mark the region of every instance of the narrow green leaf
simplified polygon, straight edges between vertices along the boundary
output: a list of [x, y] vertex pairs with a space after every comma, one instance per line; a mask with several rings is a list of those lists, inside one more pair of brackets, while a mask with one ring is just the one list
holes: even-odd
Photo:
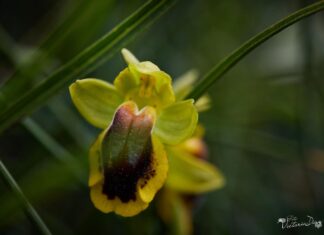
[[147, 3], [111, 31], [79, 54], [64, 66], [60, 68], [36, 87], [24, 95], [13, 104], [1, 111], [0, 116], [0, 131], [2, 131], [23, 116], [37, 108], [47, 101], [53, 95], [73, 80], [86, 75], [86, 73], [94, 69], [111, 56], [118, 51], [136, 34], [149, 25], [163, 13], [176, 1], [174, 0], [152, 0]]
[[[98, 0], [94, 1], [83, 0], [79, 1], [73, 2], [71, 9], [67, 15], [62, 23], [58, 24], [56, 28], [51, 32], [41, 45], [40, 50], [46, 51], [46, 54], [52, 54], [56, 52], [58, 48], [62, 48], [63, 45], [67, 43], [66, 40], [70, 41], [78, 38], [79, 40], [77, 43], [79, 47], [81, 41], [83, 45], [87, 43], [89, 38], [94, 35], [100, 25], [105, 22], [105, 20], [110, 13], [115, 0]], [[77, 47], [72, 50], [79, 49], [83, 49]], [[85, 31], [84, 29], [88, 29]], [[83, 38], [79, 38], [80, 36]]]
[[291, 25], [303, 19], [304, 18], [323, 10], [324, 8], [324, 1], [320, 1], [299, 10], [295, 12], [274, 24], [269, 27], [246, 42], [241, 46], [221, 61], [207, 73], [204, 77], [194, 88], [186, 98], [192, 98], [196, 100], [202, 95], [217, 81], [228, 71], [237, 63], [256, 48], [269, 39]]
[[[25, 171], [23, 175], [19, 180], [19, 186], [24, 189], [24, 193], [28, 195], [28, 200], [42, 204], [47, 204], [56, 201], [58, 197], [65, 197], [67, 190], [75, 189], [86, 190], [86, 184], [80, 185], [75, 179], [68, 168], [68, 166], [51, 161], [44, 160], [46, 161], [38, 161], [31, 167]], [[0, 227], [2, 228], [14, 221], [19, 221], [22, 215], [16, 212], [20, 211], [21, 203], [9, 190], [7, 192], [1, 191], [0, 198], [1, 203], [0, 218]], [[52, 214], [48, 211], [43, 211], [43, 215], [52, 227], [52, 223], [47, 218]], [[36, 235], [36, 232], [32, 233]]]
[[25, 196], [15, 180], [14, 179], [1, 160], [0, 161], [0, 169], [1, 175], [4, 181], [6, 182], [13, 192], [21, 202], [23, 205], [29, 218], [36, 224], [41, 234], [47, 235], [51, 235], [52, 234], [47, 227], [37, 212], [32, 205]]

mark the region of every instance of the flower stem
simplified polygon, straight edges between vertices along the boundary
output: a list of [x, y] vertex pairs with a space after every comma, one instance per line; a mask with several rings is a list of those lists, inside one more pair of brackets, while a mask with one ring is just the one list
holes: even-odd
[[0, 167], [1, 177], [2, 177], [4, 181], [13, 192], [19, 200], [24, 207], [25, 210], [28, 216], [31, 220], [31, 221], [35, 223], [41, 234], [47, 235], [51, 235], [53, 233], [51, 233], [46, 225], [37, 212], [31, 204], [23, 193], [19, 186], [15, 180], [5, 166], [1, 160], [0, 161]]
[[293, 13], [267, 28], [247, 41], [241, 46], [235, 50], [221, 61], [208, 72], [203, 78], [194, 88], [186, 98], [193, 98], [196, 100], [202, 95], [217, 81], [238, 62], [260, 45], [272, 37], [291, 25], [303, 19], [304, 18], [323, 10], [324, 8], [324, 1], [319, 1], [319, 2], [312, 4]]

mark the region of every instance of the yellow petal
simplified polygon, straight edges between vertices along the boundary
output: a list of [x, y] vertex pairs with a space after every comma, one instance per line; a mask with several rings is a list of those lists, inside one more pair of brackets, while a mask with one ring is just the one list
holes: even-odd
[[201, 97], [195, 102], [195, 105], [197, 109], [198, 112], [203, 112], [208, 110], [209, 108], [210, 110], [211, 104], [211, 100], [209, 96], [210, 95], [205, 95]]
[[190, 138], [178, 145], [176, 147], [196, 157], [201, 159], [206, 160], [208, 156], [208, 151], [207, 147], [205, 143], [201, 138], [196, 137], [192, 137]]
[[139, 61], [130, 51], [125, 48], [124, 47], [121, 51], [123, 57], [126, 63], [129, 64], [134, 63], [132, 64], [136, 63], [139, 63]]
[[93, 203], [96, 208], [104, 213], [114, 212], [119, 215], [126, 217], [134, 216], [142, 211], [147, 208], [148, 204], [143, 202], [137, 194], [136, 199], [137, 200], [131, 200], [126, 203], [120, 201], [120, 199], [116, 197], [113, 199], [108, 199], [107, 195], [106, 195], [102, 193], [103, 189], [103, 183], [101, 182], [91, 187], [90, 192], [91, 199]]
[[96, 127], [104, 129], [108, 127], [109, 124], [113, 117], [114, 113], [116, 109], [121, 103], [123, 99], [115, 87], [108, 83], [104, 81], [97, 79], [93, 79], [89, 78], [89, 79], [78, 80], [72, 84], [69, 88], [72, 100], [78, 110], [87, 121]]
[[90, 188], [90, 196], [93, 203], [96, 208], [101, 211], [105, 213], [108, 213], [114, 211], [115, 206], [113, 202], [113, 200], [108, 200], [107, 196], [106, 195], [102, 193], [102, 185], [104, 185], [100, 182]]
[[133, 72], [134, 73], [142, 74], [146, 74], [148, 75], [153, 74], [160, 71], [161, 73], [161, 71], [158, 66], [149, 61], [143, 61], [138, 63], [130, 64], [130, 68]]
[[157, 66], [150, 62], [147, 61], [134, 64], [129, 64], [128, 68], [124, 69], [117, 77], [114, 82], [116, 89], [124, 96], [126, 100], [131, 100], [135, 102], [140, 109], [146, 106], [151, 106], [160, 109], [165, 107], [171, 104], [175, 101], [175, 97], [172, 89], [170, 76], [164, 72], [159, 70]]
[[91, 146], [89, 154], [89, 179], [88, 184], [90, 187], [93, 186], [99, 182], [103, 180], [103, 173], [101, 168], [102, 168], [100, 161], [101, 161], [100, 154], [101, 143], [105, 133], [105, 131], [103, 131], [99, 136], [93, 145]]
[[178, 101], [183, 100], [189, 93], [192, 89], [194, 84], [197, 80], [198, 78], [198, 71], [193, 69], [188, 71], [187, 72], [176, 79], [173, 85], [174, 90], [177, 102]]
[[[180, 77], [176, 79], [173, 85], [174, 90], [176, 98], [177, 101], [184, 100], [188, 94], [193, 90], [194, 84], [198, 79], [198, 73], [197, 71], [193, 69], [194, 70], [190, 70], [184, 74]], [[209, 96], [210, 95], [205, 94], [196, 101], [195, 104], [196, 107], [198, 112], [202, 112], [207, 110], [210, 108], [211, 104], [211, 100]]]
[[160, 142], [157, 137], [153, 136], [152, 135], [153, 149], [153, 153], [151, 167], [154, 171], [153, 175], [149, 178], [143, 178], [138, 182], [137, 186], [139, 193], [140, 196], [143, 201], [149, 203], [154, 197], [157, 191], [162, 187], [165, 182], [167, 176], [168, 168], [168, 162], [166, 154], [163, 146]]
[[147, 208], [149, 204], [144, 202], [140, 199], [139, 195], [137, 193], [136, 200], [134, 201], [132, 200], [126, 203], [122, 202], [117, 198], [114, 200], [116, 200], [115, 213], [122, 216], [127, 217], [134, 216], [136, 215]]
[[188, 138], [192, 135], [196, 127], [198, 120], [198, 114], [196, 108], [194, 107], [193, 100], [188, 100], [175, 103], [162, 110], [158, 117], [153, 131], [161, 140], [164, 143], [172, 145], [178, 144]]
[[169, 173], [166, 184], [166, 186], [179, 192], [194, 194], [198, 194], [217, 189], [223, 186], [225, 181], [223, 176], [219, 170], [213, 165], [203, 160], [199, 159], [194, 156], [174, 147], [172, 148], [167, 148], [167, 152], [169, 159]]

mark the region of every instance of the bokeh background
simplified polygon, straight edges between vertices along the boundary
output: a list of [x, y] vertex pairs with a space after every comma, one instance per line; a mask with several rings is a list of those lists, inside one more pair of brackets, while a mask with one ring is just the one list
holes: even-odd
[[[321, 234], [324, 230], [307, 227], [282, 230], [277, 218], [295, 215], [301, 220], [306, 220], [308, 215], [324, 222], [324, 70], [324, 14], [320, 13], [287, 29], [258, 48], [238, 64], [218, 82], [209, 89], [213, 107], [200, 115], [200, 121], [205, 127], [210, 161], [219, 167], [226, 178], [225, 188], [206, 194], [200, 199], [194, 212], [194, 234], [244, 234], [248, 235], [293, 234]], [[44, 106], [0, 135], [0, 157], [18, 182], [24, 192], [54, 234], [165, 234], [166, 229], [156, 213], [156, 206], [153, 202], [148, 209], [134, 218], [124, 218], [111, 214], [103, 214], [94, 208], [89, 199], [89, 191], [86, 185], [87, 172], [78, 169], [87, 169], [87, 150], [99, 131], [85, 122], [72, 105], [67, 86]], [[58, 67], [64, 64], [142, 5], [146, 1], [84, 0], [55, 1], [51, 0], [0, 0], [0, 91], [6, 94], [5, 102], [10, 102], [23, 94]], [[202, 76], [230, 52], [252, 36], [292, 12], [314, 1], [300, 0], [203, 0], [180, 0], [149, 28], [135, 38], [127, 46], [140, 60], [151, 60], [175, 79], [193, 68]], [[6, 235], [27, 234], [37, 234], [33, 224], [27, 219], [17, 201], [5, 184], [0, 180], [0, 234]], [[125, 66], [120, 53], [116, 55], [87, 76], [112, 81]], [[29, 61], [35, 51], [50, 56], [30, 67]], [[23, 74], [17, 73], [17, 68], [28, 68]]]

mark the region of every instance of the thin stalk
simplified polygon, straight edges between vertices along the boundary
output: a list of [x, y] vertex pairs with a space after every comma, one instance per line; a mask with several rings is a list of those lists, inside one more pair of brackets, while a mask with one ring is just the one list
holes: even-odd
[[260, 33], [250, 39], [237, 49], [230, 54], [209, 71], [203, 78], [194, 88], [187, 97], [192, 98], [196, 100], [202, 95], [217, 81], [228, 71], [236, 64], [242, 59], [256, 48], [268, 40], [272, 37], [288, 27], [304, 18], [323, 10], [324, 8], [324, 1], [319, 1], [319, 2], [312, 4], [293, 13], [274, 24], [269, 27]]
[[24, 208], [28, 214], [28, 216], [34, 223], [37, 227], [40, 233], [46, 235], [50, 235], [52, 234], [46, 225], [32, 205], [28, 200], [13, 177], [12, 176], [1, 160], [0, 161], [0, 167], [1, 177], [2, 177], [4, 181], [16, 196], [24, 207]]

